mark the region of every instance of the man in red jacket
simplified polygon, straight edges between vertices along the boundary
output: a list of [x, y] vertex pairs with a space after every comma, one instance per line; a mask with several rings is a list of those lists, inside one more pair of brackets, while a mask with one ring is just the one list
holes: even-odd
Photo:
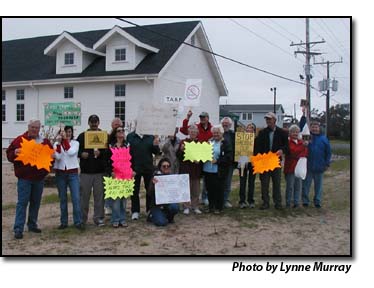
[[23, 239], [23, 234], [24, 226], [26, 219], [26, 213], [27, 207], [29, 204], [28, 223], [27, 221], [28, 231], [36, 233], [41, 233], [41, 229], [38, 228], [37, 224], [38, 214], [44, 186], [44, 179], [48, 172], [47, 170], [38, 168], [29, 164], [25, 165], [22, 162], [15, 159], [20, 152], [21, 143], [23, 138], [30, 140], [34, 139], [38, 143], [49, 146], [52, 150], [53, 149], [48, 139], [44, 139], [39, 136], [40, 128], [41, 124], [39, 120], [33, 119], [29, 121], [28, 127], [28, 131], [14, 139], [6, 151], [8, 161], [13, 162], [15, 175], [18, 179], [17, 184], [18, 201], [17, 199], [15, 222], [14, 227], [15, 239]]

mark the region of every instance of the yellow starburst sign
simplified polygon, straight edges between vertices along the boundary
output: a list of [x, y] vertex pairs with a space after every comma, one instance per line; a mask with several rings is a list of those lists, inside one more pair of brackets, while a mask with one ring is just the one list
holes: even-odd
[[104, 179], [105, 199], [111, 198], [112, 199], [123, 198], [127, 198], [133, 195], [135, 180], [133, 179], [129, 180], [115, 179], [111, 177], [107, 177], [103, 176]]
[[204, 162], [211, 161], [213, 158], [213, 148], [212, 144], [206, 142], [200, 143], [190, 142], [186, 142], [185, 145], [184, 158], [183, 162], [188, 160], [192, 162], [196, 161], [200, 161]]
[[54, 154], [54, 150], [47, 145], [36, 143], [35, 139], [29, 140], [22, 137], [21, 148], [20, 152], [15, 159], [16, 160], [20, 161], [25, 165], [29, 164], [32, 166], [36, 166], [37, 169], [44, 169], [50, 172], [51, 164], [53, 160], [52, 155]]
[[273, 152], [267, 152], [269, 153], [259, 154], [251, 157], [251, 161], [253, 166], [253, 174], [259, 173], [261, 174], [265, 172], [275, 170], [273, 169], [279, 168], [281, 167], [280, 162], [280, 160], [277, 154]]

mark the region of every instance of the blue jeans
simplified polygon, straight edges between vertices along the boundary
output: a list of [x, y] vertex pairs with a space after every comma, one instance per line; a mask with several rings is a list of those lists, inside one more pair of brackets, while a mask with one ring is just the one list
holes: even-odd
[[107, 208], [112, 208], [113, 200], [114, 199], [109, 198], [107, 199], [105, 199], [104, 207]]
[[302, 188], [302, 197], [303, 205], [309, 205], [309, 193], [312, 181], [313, 179], [314, 181], [314, 188], [315, 192], [313, 201], [315, 206], [316, 205], [321, 205], [322, 192], [323, 176], [323, 172], [319, 173], [315, 173], [307, 171], [306, 179], [303, 181]]
[[70, 191], [73, 208], [73, 219], [74, 225], [78, 225], [82, 223], [81, 211], [80, 202], [80, 186], [79, 177], [78, 173], [64, 173], [60, 171], [56, 170], [56, 183], [58, 191], [60, 202], [60, 210], [61, 212], [60, 221], [62, 225], [68, 225], [68, 205], [67, 188], [69, 187]]
[[29, 206], [28, 220], [27, 224], [28, 228], [37, 228], [37, 224], [38, 214], [40, 206], [44, 184], [44, 180], [36, 181], [32, 181], [18, 178], [17, 187], [18, 198], [16, 206], [16, 211], [14, 229], [14, 233], [21, 233], [23, 232], [26, 219], [26, 211], [28, 204]]
[[165, 226], [169, 223], [172, 223], [175, 215], [179, 212], [179, 205], [177, 204], [167, 204], [169, 205], [164, 205], [164, 207], [162, 210], [161, 208], [156, 206], [156, 207], [151, 208], [150, 212], [150, 216], [151, 222], [157, 226]]
[[127, 199], [125, 198], [118, 198], [114, 200], [112, 198], [111, 200], [112, 206], [112, 210], [111, 223], [114, 224], [120, 224], [118, 223], [124, 224], [126, 221], [126, 209]]
[[285, 173], [286, 183], [286, 207], [290, 207], [291, 202], [293, 197], [293, 204], [297, 206], [299, 203], [300, 194], [301, 190], [302, 179], [295, 177], [295, 173], [287, 173], [286, 175]]
[[224, 202], [229, 201], [229, 196], [231, 191], [231, 187], [232, 179], [234, 168], [233, 164], [228, 167], [228, 173], [225, 179], [224, 190]]

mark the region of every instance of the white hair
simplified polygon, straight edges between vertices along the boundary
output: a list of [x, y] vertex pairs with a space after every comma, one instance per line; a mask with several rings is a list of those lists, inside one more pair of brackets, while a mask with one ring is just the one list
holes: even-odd
[[41, 121], [40, 120], [35, 118], [31, 118], [28, 123], [28, 127], [29, 126], [37, 122], [39, 122], [40, 125], [41, 123]]
[[289, 129], [289, 133], [296, 132], [300, 132], [300, 129], [298, 125], [294, 124], [290, 126]]
[[192, 131], [196, 131], [199, 132], [199, 130], [197, 126], [198, 125], [192, 124], [194, 125], [190, 125], [188, 129], [188, 132]]
[[221, 121], [221, 125], [226, 119], [228, 121], [230, 126], [231, 126], [233, 122], [231, 118], [229, 117], [224, 117]]
[[212, 134], [213, 132], [218, 130], [222, 135], [224, 132], [224, 130], [222, 126], [220, 125], [214, 125], [211, 129]]

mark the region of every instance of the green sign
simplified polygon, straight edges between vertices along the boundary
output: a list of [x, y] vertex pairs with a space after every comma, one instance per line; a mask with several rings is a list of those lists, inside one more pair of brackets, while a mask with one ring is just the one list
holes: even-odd
[[81, 104], [72, 102], [66, 102], [62, 103], [49, 103], [45, 104], [45, 126], [53, 126], [62, 124], [72, 126], [81, 126]]

